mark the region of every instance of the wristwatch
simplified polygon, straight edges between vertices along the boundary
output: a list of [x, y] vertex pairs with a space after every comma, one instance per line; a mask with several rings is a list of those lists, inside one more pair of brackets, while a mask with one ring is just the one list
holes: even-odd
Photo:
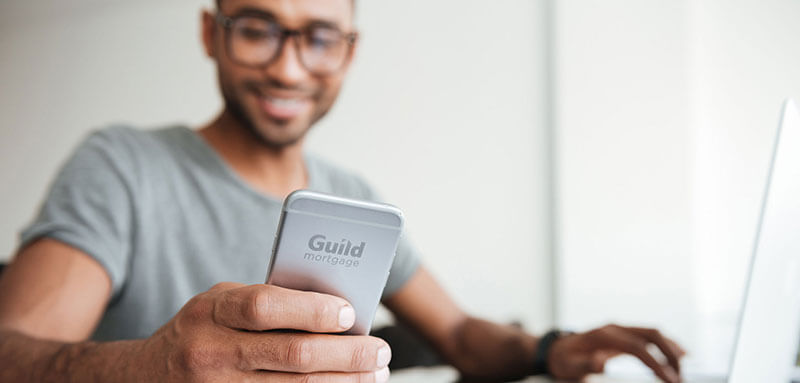
[[561, 337], [572, 334], [571, 332], [564, 331], [556, 329], [552, 329], [543, 335], [539, 340], [536, 353], [533, 364], [533, 374], [550, 374], [548, 365], [549, 359], [549, 354], [552, 344]]

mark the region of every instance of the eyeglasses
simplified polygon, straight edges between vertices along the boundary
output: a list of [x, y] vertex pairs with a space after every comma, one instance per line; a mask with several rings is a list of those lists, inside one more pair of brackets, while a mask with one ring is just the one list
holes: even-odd
[[345, 33], [334, 27], [325, 25], [311, 25], [298, 30], [289, 29], [285, 28], [273, 20], [258, 16], [244, 15], [228, 17], [218, 12], [215, 19], [227, 32], [225, 37], [226, 51], [229, 57], [238, 64], [250, 67], [264, 67], [280, 56], [286, 41], [289, 37], [293, 37], [295, 46], [300, 62], [311, 74], [321, 76], [334, 74], [340, 70], [350, 55], [357, 37], [357, 33]]

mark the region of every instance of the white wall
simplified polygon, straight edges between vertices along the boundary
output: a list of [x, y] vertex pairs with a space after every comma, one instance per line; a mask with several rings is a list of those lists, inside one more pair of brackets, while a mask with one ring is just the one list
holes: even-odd
[[[359, 24], [364, 28], [362, 52], [335, 115], [319, 127], [310, 145], [362, 172], [377, 183], [387, 198], [405, 208], [409, 231], [426, 254], [426, 261], [456, 298], [471, 310], [500, 320], [523, 319], [528, 325], [543, 328], [549, 324], [550, 283], [546, 255], [548, 243], [546, 218], [543, 78], [543, 12], [539, 2], [450, 1], [360, 2]], [[339, 141], [344, 137], [361, 141], [364, 152], [343, 151], [324, 145]]]
[[[360, 53], [336, 109], [311, 133], [310, 148], [369, 177], [388, 200], [405, 209], [409, 232], [426, 255], [425, 262], [468, 310], [499, 320], [519, 319], [538, 330], [550, 325], [550, 284], [549, 280], [546, 169], [544, 129], [544, 10], [542, 1], [417, 0], [401, 2], [360, 1], [358, 19], [363, 35]], [[0, 148], [3, 154], [0, 163], [0, 258], [13, 253], [19, 229], [31, 216], [56, 168], [87, 130], [117, 121], [152, 127], [178, 120], [197, 125], [216, 113], [220, 105], [211, 64], [203, 58], [197, 35], [200, 6], [211, 1], [75, 1], [36, 0], [0, 3]], [[347, 149], [355, 144], [364, 150], [358, 152]]]
[[707, 0], [692, 4], [693, 38], [691, 42], [693, 83], [692, 109], [695, 144], [693, 163], [694, 202], [694, 254], [696, 258], [695, 279], [698, 293], [699, 353], [705, 356], [710, 366], [728, 366], [728, 353], [719, 350], [730, 350], [743, 292], [745, 278], [753, 244], [757, 217], [760, 207], [781, 103], [784, 98], [793, 97], [800, 101], [800, 22], [800, 2], [791, 0], [734, 1]]
[[0, 89], [0, 181], [0, 260], [9, 257], [16, 247], [18, 231], [32, 218], [56, 169], [88, 131], [115, 122], [128, 122], [147, 127], [178, 121], [197, 124], [211, 117], [219, 107], [212, 66], [203, 56], [197, 32], [202, 2], [108, 1], [83, 1], [66, 2], [46, 0], [0, 2]]
[[684, 315], [693, 311], [693, 282], [689, 273], [691, 262], [691, 195], [689, 173], [691, 146], [687, 94], [689, 90], [686, 5], [678, 1], [590, 1], [556, 1], [555, 20], [556, 123], [558, 195], [558, 322], [564, 327], [582, 329], [614, 322], [658, 327], [687, 341], [693, 338], [691, 318]]
[[709, 373], [727, 369], [743, 286], [781, 100], [789, 96], [800, 97], [800, 51], [798, 47], [800, 3], [791, 0], [749, 1], [695, 0], [673, 1], [609, 1], [569, 0], [555, 2], [555, 47], [557, 147], [556, 168], [557, 176], [558, 324], [580, 329], [610, 321], [658, 326], [690, 348], [692, 367]]

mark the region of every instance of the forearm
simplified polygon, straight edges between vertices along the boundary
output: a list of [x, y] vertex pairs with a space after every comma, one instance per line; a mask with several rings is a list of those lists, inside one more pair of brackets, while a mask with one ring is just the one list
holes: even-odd
[[447, 295], [441, 287], [424, 268], [420, 267], [403, 288], [383, 302], [402, 322], [415, 329], [436, 348], [445, 359], [460, 371], [463, 376], [470, 378], [501, 380], [532, 374], [538, 339], [513, 326], [496, 324], [469, 316]]
[[466, 377], [499, 379], [520, 377], [530, 375], [533, 371], [533, 363], [538, 342], [537, 338], [513, 326], [499, 324], [467, 316], [451, 333], [447, 342], [439, 346], [446, 359]]
[[67, 343], [34, 338], [16, 331], [0, 329], [0, 371], [0, 381], [39, 382], [118, 382], [147, 380], [147, 376], [142, 375], [152, 370], [144, 368], [139, 351], [144, 341], [142, 340], [101, 343], [91, 342]]

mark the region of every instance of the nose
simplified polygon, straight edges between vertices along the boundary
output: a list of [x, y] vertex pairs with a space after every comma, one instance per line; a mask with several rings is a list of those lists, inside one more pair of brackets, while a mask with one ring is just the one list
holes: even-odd
[[266, 68], [266, 74], [273, 80], [287, 87], [292, 87], [306, 80], [310, 75], [300, 61], [296, 45], [293, 40], [296, 36], [292, 36], [286, 40], [276, 58]]

